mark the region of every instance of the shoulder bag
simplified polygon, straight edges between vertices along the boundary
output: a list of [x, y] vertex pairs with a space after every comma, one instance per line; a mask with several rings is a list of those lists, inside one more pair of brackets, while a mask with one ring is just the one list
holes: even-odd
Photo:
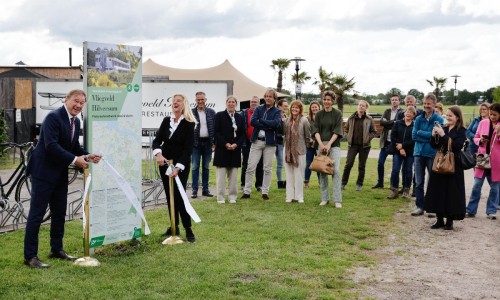
[[470, 150], [468, 141], [465, 141], [464, 146], [460, 152], [459, 153], [458, 158], [458, 162], [460, 166], [461, 166], [463, 170], [467, 170], [472, 168], [476, 166], [476, 158], [475, 156]]
[[[476, 156], [476, 168], [483, 169], [491, 169], [490, 156], [489, 154], [483, 153], [477, 153]], [[494, 141], [491, 145], [490, 153], [493, 151], [493, 147], [495, 143]], [[495, 137], [492, 138], [495, 139]]]
[[318, 155], [314, 157], [314, 159], [309, 166], [310, 170], [329, 175], [333, 175], [334, 171], [334, 160], [329, 157], [330, 151], [329, 152], [325, 154], [320, 151], [319, 151]]
[[438, 174], [455, 174], [455, 169], [454, 154], [451, 149], [452, 139], [449, 137], [447, 150], [445, 153], [445, 149], [444, 145], [442, 146], [435, 156], [432, 167], [432, 171]]

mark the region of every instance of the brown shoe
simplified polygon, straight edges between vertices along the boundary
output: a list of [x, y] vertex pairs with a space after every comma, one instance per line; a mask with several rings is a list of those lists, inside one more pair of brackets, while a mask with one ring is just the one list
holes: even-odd
[[44, 263], [39, 260], [36, 256], [30, 259], [25, 259], [24, 264], [32, 268], [48, 268], [51, 266], [49, 265]]
[[394, 199], [398, 198], [399, 194], [399, 191], [397, 189], [393, 188], [391, 188], [391, 193], [388, 197], [387, 195], [387, 199]]
[[309, 188], [309, 181], [305, 180], [304, 183], [304, 188]]
[[241, 199], [249, 199], [250, 198], [250, 194], [246, 194], [244, 193], [241, 197]]
[[268, 194], [262, 194], [262, 199], [265, 200], [269, 200], [269, 198]]

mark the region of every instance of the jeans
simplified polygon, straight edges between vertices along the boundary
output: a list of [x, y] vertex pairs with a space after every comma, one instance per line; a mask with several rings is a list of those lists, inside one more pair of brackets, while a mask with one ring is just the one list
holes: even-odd
[[[340, 175], [340, 162], [341, 152], [340, 147], [332, 147], [330, 151], [331, 151], [330, 156], [334, 161], [334, 172], [332, 180], [333, 200], [335, 202], [342, 202], [341, 184]], [[319, 179], [321, 199], [323, 201], [330, 201], [329, 184], [329, 175], [324, 174], [320, 174], [320, 181]], [[329, 141], [323, 141], [323, 144], [327, 144]]]
[[474, 178], [474, 184], [471, 193], [470, 197], [469, 202], [466, 208], [466, 212], [475, 215], [477, 212], [478, 206], [480, 199], [481, 195], [481, 191], [485, 177], [490, 185], [490, 190], [489, 195], [487, 201], [486, 210], [486, 214], [496, 214], [498, 206], [498, 195], [500, 186], [500, 182], [493, 182], [490, 175], [483, 174], [483, 178]]
[[283, 181], [282, 171], [283, 167], [284, 159], [284, 153], [283, 148], [284, 150], [284, 145], [282, 144], [277, 144], [276, 147], [276, 151], [275, 153], [277, 161], [276, 168], [277, 181]]
[[379, 185], [383, 186], [384, 184], [384, 168], [387, 157], [389, 155], [384, 147], [390, 144], [390, 142], [386, 141], [385, 140], [384, 146], [380, 151], [378, 159], [377, 169], [378, 173], [378, 178], [377, 185]]
[[198, 147], [193, 147], [192, 156], [192, 193], [197, 195], [199, 183], [199, 176], [200, 160], [202, 160], [202, 190], [204, 194], [209, 192], [209, 171], [210, 164], [212, 157], [212, 152], [211, 143], [209, 139], [203, 139], [199, 139]]
[[403, 188], [410, 189], [413, 175], [413, 169], [414, 157], [410, 156], [404, 157], [398, 154], [393, 154], [393, 163], [391, 176], [390, 180], [391, 188], [399, 189], [399, 174], [403, 165], [403, 171], [402, 175], [403, 179]]
[[[313, 160], [317, 150], [314, 148], [307, 148], [306, 151], [306, 158], [305, 175], [304, 180], [309, 182], [312, 171], [309, 168], [309, 167]], [[320, 175], [317, 171], [316, 173], [318, 178], [318, 183], [319, 181]]]
[[[242, 165], [240, 181], [241, 181], [241, 186], [244, 187], [245, 185], [246, 170], [247, 170], [249, 156], [251, 145], [250, 141], [248, 139], [245, 146], [242, 146]], [[261, 158], [257, 166], [255, 174], [256, 181], [255, 182], [255, 188], [261, 188], [263, 180], [263, 159]]]
[[433, 158], [418, 156], [414, 157], [415, 173], [415, 178], [416, 184], [415, 188], [416, 200], [416, 204], [417, 208], [423, 209], [424, 205], [424, 194], [425, 174], [426, 168], [429, 174], [432, 170]]
[[264, 141], [257, 140], [251, 145], [246, 173], [244, 192], [246, 194], [250, 194], [254, 175], [256, 171], [257, 166], [262, 157], [263, 161], [263, 168], [264, 172], [262, 186], [261, 190], [262, 194], [269, 194], [269, 190], [272, 176], [272, 170], [273, 158], [275, 154], [276, 146], [274, 145], [266, 145]]

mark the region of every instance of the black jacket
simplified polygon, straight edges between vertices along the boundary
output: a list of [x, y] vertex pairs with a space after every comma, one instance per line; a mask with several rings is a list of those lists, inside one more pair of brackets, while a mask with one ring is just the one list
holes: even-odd
[[413, 156], [413, 152], [415, 144], [415, 142], [412, 137], [412, 133], [414, 125], [414, 120], [408, 127], [404, 120], [399, 120], [394, 123], [391, 133], [391, 147], [393, 147], [393, 153], [397, 154], [400, 152], [395, 149], [396, 144], [402, 144], [403, 148], [408, 156]]

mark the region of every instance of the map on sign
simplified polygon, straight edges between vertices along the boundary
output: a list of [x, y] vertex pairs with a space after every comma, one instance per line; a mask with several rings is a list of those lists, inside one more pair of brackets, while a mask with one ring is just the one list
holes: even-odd
[[[93, 248], [103, 245], [142, 237], [141, 213], [136, 208], [141, 208], [142, 191], [141, 187], [142, 167], [141, 153], [142, 149], [142, 126], [141, 122], [142, 114], [142, 47], [94, 43], [86, 42], [84, 47], [88, 64], [84, 68], [87, 86], [86, 123], [86, 136], [89, 152], [103, 155], [105, 162], [91, 166], [92, 181], [89, 196], [89, 247]], [[122, 180], [130, 188], [125, 190]]]

